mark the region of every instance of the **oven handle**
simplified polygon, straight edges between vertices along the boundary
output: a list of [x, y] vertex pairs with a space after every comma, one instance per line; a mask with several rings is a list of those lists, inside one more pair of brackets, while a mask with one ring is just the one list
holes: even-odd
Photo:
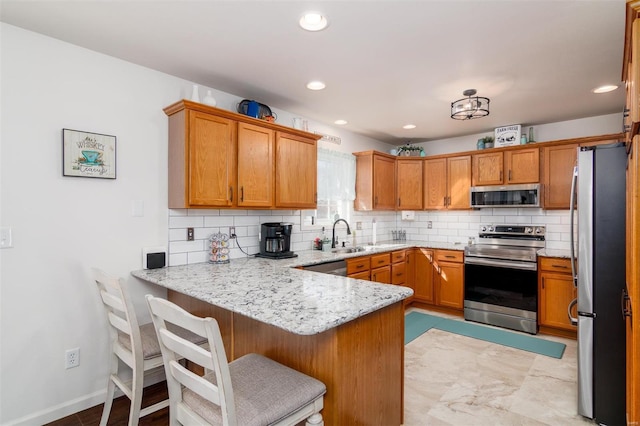
[[537, 269], [537, 265], [536, 263], [512, 261], [482, 258], [466, 257], [464, 263], [466, 264], [470, 264], [486, 266], [505, 267], [505, 268], [525, 270], [536, 271]]

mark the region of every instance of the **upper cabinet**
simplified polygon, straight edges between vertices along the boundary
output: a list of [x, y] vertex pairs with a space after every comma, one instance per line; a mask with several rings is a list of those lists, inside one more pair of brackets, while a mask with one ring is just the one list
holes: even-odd
[[579, 144], [575, 143], [573, 144], [561, 145], [542, 148], [543, 166], [543, 191], [544, 197], [543, 204], [546, 209], [567, 209], [570, 207], [571, 191], [571, 185], [574, 167], [577, 161], [577, 149]]
[[470, 209], [471, 165], [471, 156], [466, 156], [457, 156], [425, 160], [424, 165], [424, 208], [429, 210], [450, 209]]
[[164, 109], [169, 118], [169, 208], [277, 208], [287, 209], [316, 207], [317, 141], [320, 136], [201, 104], [183, 100]]
[[485, 153], [480, 153], [472, 155], [472, 161], [473, 173], [472, 186], [478, 186], [535, 183], [539, 183], [539, 148], [520, 148], [502, 151]]
[[383, 210], [396, 210], [396, 182], [395, 178], [396, 168], [396, 157], [376, 151], [363, 152], [353, 153], [356, 157], [356, 197], [354, 203], [354, 209], [360, 211]]
[[423, 207], [423, 160], [416, 158], [398, 158], [396, 162], [396, 176], [397, 210], [421, 210]]

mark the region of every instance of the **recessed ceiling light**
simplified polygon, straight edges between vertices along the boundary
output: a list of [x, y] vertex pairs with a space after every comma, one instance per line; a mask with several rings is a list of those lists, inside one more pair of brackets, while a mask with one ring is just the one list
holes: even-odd
[[348, 122], [345, 120], [341, 119], [334, 121], [334, 124], [339, 125], [346, 125]]
[[597, 94], [610, 92], [615, 90], [619, 87], [616, 85], [603, 85], [592, 90], [593, 93], [597, 93]]
[[416, 125], [412, 124], [408, 124], [403, 126], [403, 129], [415, 129], [416, 127]]
[[321, 90], [325, 88], [326, 87], [325, 83], [324, 83], [320, 81], [312, 81], [308, 83], [307, 83], [306, 87], [311, 90]]
[[327, 19], [324, 16], [317, 12], [307, 12], [300, 18], [299, 25], [304, 29], [308, 31], [318, 31], [322, 30], [327, 27], [328, 23]]

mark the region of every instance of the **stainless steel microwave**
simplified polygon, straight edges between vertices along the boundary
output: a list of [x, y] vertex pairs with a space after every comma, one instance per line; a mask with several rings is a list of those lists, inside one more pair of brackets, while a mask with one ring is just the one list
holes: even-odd
[[471, 187], [470, 196], [470, 203], [472, 208], [520, 207], [540, 207], [541, 188], [540, 184], [521, 184], [523, 185], [487, 186]]

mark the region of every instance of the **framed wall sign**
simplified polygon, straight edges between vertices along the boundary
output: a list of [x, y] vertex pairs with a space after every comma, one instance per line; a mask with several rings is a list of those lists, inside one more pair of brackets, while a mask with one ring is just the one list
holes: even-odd
[[63, 176], [86, 177], [112, 179], [116, 179], [116, 137], [114, 136], [67, 129], [63, 129]]
[[521, 125], [508, 125], [510, 126], [499, 127], [495, 129], [495, 147], [502, 147], [516, 145], [520, 144], [521, 130]]

